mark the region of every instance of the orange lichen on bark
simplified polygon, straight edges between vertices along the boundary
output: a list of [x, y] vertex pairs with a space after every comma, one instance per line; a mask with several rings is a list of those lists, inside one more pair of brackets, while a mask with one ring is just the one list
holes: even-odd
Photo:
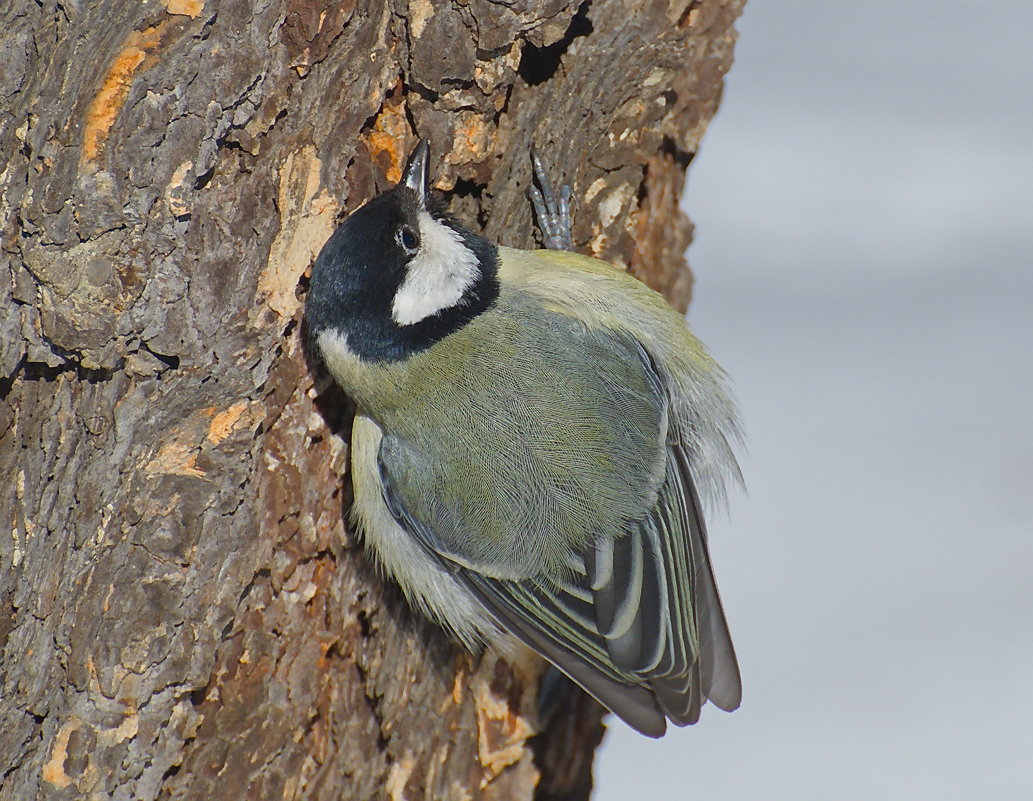
[[485, 160], [494, 152], [497, 128], [493, 123], [481, 114], [459, 112], [460, 124], [456, 129], [452, 147], [445, 156], [445, 162], [456, 165], [481, 162]]
[[146, 474], [150, 477], [157, 475], [180, 475], [204, 478], [206, 473], [195, 464], [199, 454], [196, 446], [178, 441], [172, 441], [164, 444], [154, 458], [145, 467]]
[[207, 434], [207, 440], [216, 445], [230, 434], [234, 426], [240, 419], [248, 405], [248, 401], [240, 401], [223, 411], [216, 413], [210, 423]]
[[456, 672], [454, 679], [451, 697], [453, 703], [457, 706], [461, 704], [463, 695], [464, 680], [466, 675], [464, 670], [460, 668]]
[[85, 164], [93, 161], [100, 155], [110, 130], [127, 98], [136, 72], [145, 62], [152, 58], [151, 53], [159, 44], [166, 22], [144, 30], [131, 32], [126, 38], [114, 59], [98, 91], [86, 112], [84, 127], [82, 160]]
[[[403, 146], [409, 139], [411, 133], [405, 110], [404, 102], [400, 100], [393, 102], [389, 100], [385, 104], [376, 119], [367, 139], [369, 150], [373, 161], [382, 164], [388, 181], [395, 183], [400, 180], [407, 153]], [[386, 158], [381, 159], [382, 153]]]
[[42, 767], [42, 779], [48, 783], [60, 788], [68, 787], [74, 781], [65, 771], [64, 765], [68, 755], [68, 745], [71, 734], [82, 726], [78, 717], [73, 716], [62, 726], [55, 738], [50, 760]]
[[203, 9], [204, 4], [203, 0], [164, 0], [166, 11], [170, 14], [188, 16], [193, 19], [197, 17]]

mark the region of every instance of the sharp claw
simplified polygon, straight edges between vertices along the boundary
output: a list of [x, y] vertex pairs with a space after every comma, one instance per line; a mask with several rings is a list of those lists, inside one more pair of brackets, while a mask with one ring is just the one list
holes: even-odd
[[541, 163], [541, 159], [538, 155], [538, 152], [532, 144], [531, 149], [531, 163], [534, 167], [534, 177], [538, 179], [538, 184], [545, 194], [553, 194], [553, 186], [549, 180], [549, 175], [545, 171], [545, 165]]

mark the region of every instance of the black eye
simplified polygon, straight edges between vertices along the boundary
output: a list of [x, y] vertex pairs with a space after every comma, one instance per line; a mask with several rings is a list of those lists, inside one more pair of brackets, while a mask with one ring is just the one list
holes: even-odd
[[396, 240], [402, 248], [408, 255], [412, 255], [418, 250], [419, 244], [419, 239], [417, 233], [412, 227], [405, 225], [396, 232]]

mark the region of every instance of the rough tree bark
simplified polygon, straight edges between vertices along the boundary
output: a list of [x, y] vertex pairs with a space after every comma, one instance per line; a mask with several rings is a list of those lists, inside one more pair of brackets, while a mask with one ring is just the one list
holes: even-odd
[[417, 134], [432, 138], [437, 186], [450, 192], [454, 211], [504, 245], [531, 246], [528, 145], [533, 141], [580, 196], [574, 236], [580, 249], [626, 265], [684, 309], [691, 287], [683, 256], [692, 228], [678, 210], [683, 174], [718, 103], [743, 0], [487, 0], [364, 2], [360, 0], [16, 0], [4, 4], [0, 42], [0, 527], [0, 799], [261, 799], [586, 797], [593, 751], [602, 735], [599, 708], [579, 693], [535, 741], [536, 668], [468, 656], [407, 611], [396, 590], [378, 579], [346, 524], [348, 401], [306, 362], [299, 336], [300, 308], [310, 261], [339, 218], [394, 179]]

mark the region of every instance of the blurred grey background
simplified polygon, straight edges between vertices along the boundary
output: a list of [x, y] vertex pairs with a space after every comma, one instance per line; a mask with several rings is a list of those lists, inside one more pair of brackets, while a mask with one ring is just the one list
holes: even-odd
[[741, 35], [722, 107], [690, 171], [685, 207], [698, 226], [689, 255], [697, 280], [689, 321], [732, 376], [751, 442], [743, 463], [749, 491], [711, 525], [711, 548], [744, 675], [745, 702], [732, 716], [708, 706], [699, 725], [651, 742], [614, 721], [596, 766], [597, 799], [805, 800], [1033, 799], [1033, 3], [1011, 0], [832, 3], [751, 0], [739, 25]]

